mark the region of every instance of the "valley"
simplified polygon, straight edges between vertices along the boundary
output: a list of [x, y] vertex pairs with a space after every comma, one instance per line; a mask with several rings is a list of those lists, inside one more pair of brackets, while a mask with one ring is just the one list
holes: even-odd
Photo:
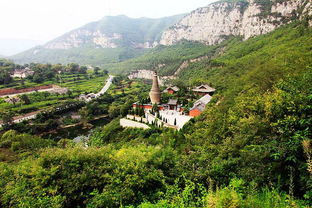
[[300, 207], [308, 208], [312, 206], [312, 129], [312, 47], [311, 2], [304, 0], [220, 0], [186, 14], [155, 19], [145, 18], [130, 18], [126, 16], [109, 16], [71, 31], [43, 45], [8, 58], [0, 58], [0, 207], [126, 207], [133, 208], [184, 207], [189, 208], [198, 207], [221, 208], [232, 207], [279, 208]]

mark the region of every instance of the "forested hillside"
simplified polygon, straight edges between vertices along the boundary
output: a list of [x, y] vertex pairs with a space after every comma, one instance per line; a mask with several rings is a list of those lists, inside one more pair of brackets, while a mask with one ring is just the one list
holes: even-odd
[[35, 48], [18, 54], [12, 57], [16, 63], [29, 63], [33, 62], [48, 63], [52, 63], [54, 64], [61, 63], [65, 64], [75, 62], [73, 63], [78, 63], [92, 65], [104, 65], [112, 63], [116, 63], [122, 61], [142, 55], [150, 49], [121, 48], [96, 48], [88, 46], [79, 48], [67, 49], [66, 50], [60, 49], [45, 49], [40, 46]]
[[201, 116], [191, 121], [180, 131], [155, 127], [147, 130], [135, 129], [124, 129], [119, 126], [118, 114], [123, 115], [124, 111], [119, 105], [147, 95], [144, 88], [132, 93], [123, 90], [128, 80], [123, 82], [121, 77], [116, 80], [116, 87], [112, 93], [118, 96], [118, 89], [122, 92], [109, 110], [114, 119], [108, 124], [92, 131], [87, 147], [82, 144], [74, 144], [69, 140], [54, 141], [54, 138], [46, 139], [16, 132], [12, 130], [0, 135], [0, 150], [10, 152], [12, 158], [3, 157], [0, 163], [0, 206], [7, 207], [139, 207], [143, 208], [158, 207], [269, 207], [312, 207], [312, 143], [311, 139], [312, 111], [312, 30], [305, 21], [290, 24], [268, 34], [242, 41], [238, 38], [232, 38], [218, 46], [210, 47], [195, 43], [183, 42], [175, 46], [156, 48], [146, 55], [116, 66], [122, 72], [127, 66], [135, 68], [157, 68], [160, 63], [171, 67], [160, 69], [162, 73], [172, 74], [175, 68], [181, 61], [202, 56], [208, 56], [205, 60], [191, 64], [180, 72], [177, 82], [188, 87], [200, 83], [207, 83], [217, 89], [212, 101]]
[[177, 69], [184, 61], [196, 58], [203, 56], [208, 55], [212, 56], [218, 46], [207, 46], [201, 43], [185, 41], [182, 41], [177, 44], [172, 46], [159, 46], [149, 51], [145, 54], [136, 58], [125, 61], [120, 63], [114, 64], [108, 64], [103, 67], [113, 73], [129, 73], [129, 72], [141, 69], [156, 70], [162, 75], [170, 75], [174, 74]]
[[212, 178], [219, 183], [228, 183], [231, 176], [241, 178], [261, 184], [273, 183], [285, 190], [289, 189], [292, 193], [300, 195], [306, 193], [306, 198], [311, 195], [311, 178], [308, 173], [303, 142], [311, 142], [311, 126], [312, 54], [311, 45], [312, 41], [311, 28], [304, 23], [297, 23], [282, 28], [272, 33], [254, 38], [244, 42], [233, 42], [226, 47], [223, 54], [218, 58], [197, 63], [182, 71], [180, 76], [182, 80], [193, 82], [208, 82], [218, 89], [218, 94], [202, 116], [194, 123], [190, 125], [184, 130], [190, 153], [187, 158], [197, 161], [196, 166], [189, 166], [189, 170], [195, 170], [196, 174], [194, 178], [203, 177]]

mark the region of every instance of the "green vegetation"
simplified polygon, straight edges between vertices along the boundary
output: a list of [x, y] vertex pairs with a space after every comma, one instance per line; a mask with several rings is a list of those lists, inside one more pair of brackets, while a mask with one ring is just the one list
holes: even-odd
[[[220, 91], [228, 90], [230, 95], [235, 89], [238, 93], [244, 87], [260, 87], [259, 92], [265, 92], [266, 89], [270, 89], [274, 83], [288, 75], [299, 73], [305, 70], [306, 66], [311, 62], [311, 47], [310, 49], [311, 37], [310, 35], [311, 29], [307, 28], [302, 24], [293, 24], [281, 28], [269, 34], [253, 38], [243, 42], [239, 40], [235, 39], [230, 40], [223, 48], [224, 53], [212, 59], [208, 59], [197, 63], [191, 63], [188, 68], [182, 70], [179, 76], [182, 80], [190, 85], [202, 82], [205, 83], [210, 83]], [[291, 53], [285, 53], [285, 49], [291, 51]], [[232, 98], [238, 94], [231, 94]]]
[[5, 59], [1, 59], [0, 57], [0, 85], [6, 84], [10, 84], [8, 83], [12, 82], [12, 78], [10, 77], [10, 73], [14, 68], [14, 63], [11, 62]]
[[[110, 63], [114, 63], [138, 56], [144, 54], [147, 49], [138, 49], [123, 47], [125, 48], [102, 48], [86, 47], [69, 49], [65, 50], [59, 49], [46, 49], [42, 47], [38, 47], [21, 53], [14, 56], [13, 58], [16, 63], [27, 63], [31, 62], [50, 63], [56, 64], [59, 63], [65, 64], [74, 62], [75, 63], [85, 64], [92, 65], [100, 65]], [[37, 49], [38, 53], [34, 56], [33, 54]]]
[[161, 75], [172, 75], [183, 62], [183, 61], [196, 58], [203, 56], [210, 56], [215, 53], [215, 52], [218, 47], [206, 46], [200, 43], [183, 41], [173, 46], [159, 46], [153, 49], [144, 55], [137, 58], [133, 59], [117, 64], [107, 66], [107, 70], [111, 71], [113, 73], [119, 73], [132, 71], [140, 69], [158, 70]]
[[15, 131], [14, 130], [10, 130], [3, 134], [0, 140], [0, 148], [8, 148], [15, 152], [25, 154], [25, 152], [30, 152], [44, 148], [53, 146], [53, 141], [49, 140], [43, 139], [42, 138], [27, 134], [19, 134]]
[[[202, 115], [192, 120], [180, 131], [164, 128], [153, 127], [149, 129], [124, 129], [119, 126], [118, 116], [126, 115], [134, 101], [145, 102], [149, 87], [140, 82], [128, 80], [124, 77], [116, 77], [114, 84], [107, 94], [87, 105], [71, 105], [85, 118], [102, 110], [108, 113], [112, 121], [106, 125], [92, 131], [88, 140], [84, 143], [74, 144], [67, 140], [61, 140], [57, 143], [28, 135], [10, 131], [3, 134], [0, 138], [0, 167], [0, 206], [7, 207], [137, 207], [145, 208], [154, 207], [235, 207], [240, 208], [257, 207], [311, 207], [312, 197], [311, 139], [312, 135], [312, 104], [311, 28], [306, 26], [305, 22], [297, 22], [279, 29], [269, 34], [257, 37], [243, 42], [233, 38], [216, 47], [203, 47], [198, 53], [192, 46], [189, 52], [196, 53], [183, 56], [183, 51], [173, 53], [173, 47], [155, 48], [168, 55], [167, 50], [172, 50], [172, 55], [176, 61], [208, 54], [206, 60], [191, 64], [181, 72], [177, 81], [189, 86], [200, 83], [207, 83], [217, 88], [216, 94]], [[59, 107], [53, 112], [41, 115], [38, 122], [57, 118], [69, 109]], [[157, 65], [167, 58], [161, 57], [158, 62], [154, 53], [155, 59], [141, 58]], [[181, 43], [176, 49], [186, 48], [195, 43]], [[5, 151], [10, 153], [13, 159], [2, 156]], [[50, 127], [55, 124], [51, 122]]]
[[92, 93], [90, 92], [96, 93], [100, 91], [103, 87], [107, 78], [107, 76], [101, 76], [97, 77], [91, 76], [86, 76], [81, 78], [71, 81], [73, 80], [69, 80], [64, 83], [60, 84], [61, 87], [65, 87], [71, 90], [74, 94], [78, 95], [81, 93]]
[[21, 89], [45, 85], [54, 84], [59, 85], [57, 86], [68, 88], [69, 90], [66, 94], [62, 94], [46, 92], [36, 92], [29, 94], [20, 95], [9, 99], [9, 103], [7, 97], [0, 98], [0, 113], [9, 111], [15, 115], [15, 116], [40, 110], [47, 110], [54, 106], [68, 101], [72, 101], [81, 94], [96, 93], [100, 91], [105, 84], [107, 77], [107, 71], [100, 70], [97, 66], [92, 73], [86, 66], [80, 66], [77, 64], [72, 63], [65, 65], [57, 64], [53, 65], [49, 64], [33, 64], [22, 66], [9, 62], [1, 62], [3, 70], [11, 71], [15, 68], [20, 68], [29, 67], [34, 70], [34, 74], [24, 79], [17, 78], [13, 79], [10, 79], [10, 83], [0, 85], [3, 88], [14, 87], [14, 89]]

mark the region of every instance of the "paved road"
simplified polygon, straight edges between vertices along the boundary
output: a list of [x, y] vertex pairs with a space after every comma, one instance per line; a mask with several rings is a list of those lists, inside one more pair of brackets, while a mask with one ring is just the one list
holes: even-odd
[[99, 93], [95, 94], [96, 96], [97, 97], [105, 93], [109, 88], [112, 83], [112, 82], [114, 78], [114, 76], [110, 75], [109, 74], [109, 78], [108, 78], [106, 83], [104, 87], [103, 87]]

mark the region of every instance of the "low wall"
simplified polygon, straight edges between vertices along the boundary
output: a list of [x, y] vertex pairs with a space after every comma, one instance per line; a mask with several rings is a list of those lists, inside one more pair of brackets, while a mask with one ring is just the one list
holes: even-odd
[[148, 122], [146, 118], [142, 118], [137, 116], [129, 115], [128, 114], [126, 118], [130, 120], [134, 120], [139, 122], [143, 121], [141, 122], [146, 123]]
[[120, 119], [120, 126], [124, 127], [125, 128], [138, 128], [149, 129], [150, 127], [148, 125], [134, 121], [128, 119], [122, 118], [124, 119]]
[[0, 92], [0, 96], [5, 96], [15, 94], [17, 94], [29, 92], [40, 90], [42, 90], [49, 89], [59, 87], [55, 85], [46, 85], [44, 86], [38, 86], [29, 88], [19, 89], [19, 90], [12, 88], [1, 89]]

